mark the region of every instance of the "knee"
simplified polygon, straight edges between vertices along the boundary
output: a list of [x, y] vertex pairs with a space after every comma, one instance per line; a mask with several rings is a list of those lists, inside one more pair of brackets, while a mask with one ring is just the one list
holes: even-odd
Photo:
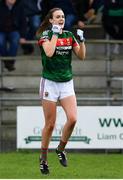
[[77, 121], [75, 116], [71, 116], [69, 120], [71, 127], [74, 127]]
[[48, 123], [46, 126], [47, 130], [51, 132], [54, 130], [55, 124], [56, 123]]

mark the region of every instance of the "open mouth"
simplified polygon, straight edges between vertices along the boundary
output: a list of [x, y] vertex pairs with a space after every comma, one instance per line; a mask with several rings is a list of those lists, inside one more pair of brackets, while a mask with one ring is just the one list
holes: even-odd
[[60, 20], [59, 25], [63, 25], [64, 23], [65, 22], [61, 21]]
[[65, 24], [63, 23], [59, 23], [60, 26], [63, 26]]

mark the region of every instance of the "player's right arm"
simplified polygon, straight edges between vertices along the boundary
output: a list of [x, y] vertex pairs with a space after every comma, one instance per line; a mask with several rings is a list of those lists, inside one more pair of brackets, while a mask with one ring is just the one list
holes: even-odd
[[53, 34], [50, 40], [47, 33], [47, 36], [45, 33], [47, 32], [44, 32], [44, 36], [43, 34], [41, 38], [39, 41], [39, 43], [40, 41], [45, 52], [46, 56], [51, 57], [52, 57], [55, 51], [57, 41], [58, 37], [59, 32], [60, 34], [61, 28], [59, 25], [53, 25], [52, 28], [52, 32]]
[[55, 51], [57, 41], [58, 37], [55, 35], [53, 35], [51, 39], [52, 40], [48, 40], [43, 43], [42, 46], [45, 52], [46, 56], [51, 57], [52, 57]]

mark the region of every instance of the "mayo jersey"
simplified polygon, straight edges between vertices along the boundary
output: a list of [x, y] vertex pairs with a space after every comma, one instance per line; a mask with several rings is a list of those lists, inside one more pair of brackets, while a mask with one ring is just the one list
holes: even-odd
[[52, 37], [52, 35], [53, 35], [51, 30], [47, 30], [43, 32], [39, 37], [38, 43], [40, 47], [42, 60], [43, 71], [42, 72], [42, 77], [57, 82], [65, 82], [71, 80], [73, 75], [72, 72], [72, 68], [71, 64], [72, 58], [72, 50], [74, 46], [78, 46], [78, 43], [72, 32], [68, 31], [63, 31], [63, 33], [58, 35], [58, 39], [56, 45], [55, 51], [52, 57], [47, 57], [42, 46], [43, 42], [44, 42], [48, 39], [49, 41]]

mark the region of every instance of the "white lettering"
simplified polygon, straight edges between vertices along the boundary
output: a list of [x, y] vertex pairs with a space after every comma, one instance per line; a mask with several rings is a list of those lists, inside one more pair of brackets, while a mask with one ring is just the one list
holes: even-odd
[[61, 56], [66, 55], [70, 54], [69, 53], [68, 51], [61, 51], [63, 52], [59, 51], [56, 51], [56, 55], [63, 55]]

